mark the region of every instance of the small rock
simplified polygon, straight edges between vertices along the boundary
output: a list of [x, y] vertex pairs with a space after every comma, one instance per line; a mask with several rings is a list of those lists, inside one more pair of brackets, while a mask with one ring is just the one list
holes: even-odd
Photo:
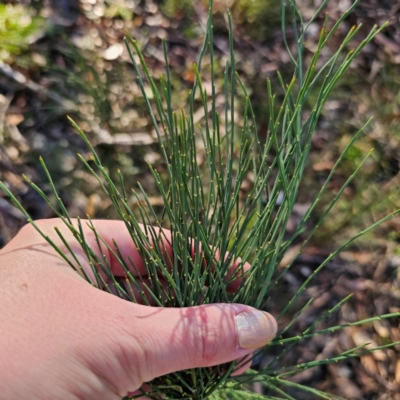
[[119, 43], [115, 43], [106, 49], [103, 53], [103, 57], [105, 60], [109, 60], [109, 61], [117, 59], [123, 52], [123, 45]]

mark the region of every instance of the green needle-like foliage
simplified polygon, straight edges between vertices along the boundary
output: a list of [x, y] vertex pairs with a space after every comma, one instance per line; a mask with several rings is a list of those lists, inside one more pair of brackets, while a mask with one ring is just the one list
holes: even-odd
[[[218, 112], [214, 71], [212, 5], [211, 0], [206, 35], [197, 63], [193, 67], [196, 78], [190, 94], [187, 109], [174, 110], [166, 44], [164, 43], [166, 74], [157, 85], [147, 67], [137, 42], [129, 37], [125, 41], [158, 138], [167, 176], [162, 175], [149, 164], [150, 169], [164, 204], [161, 214], [155, 211], [142, 187], [132, 192], [138, 201], [140, 218], [131, 209], [121, 173], [119, 182], [113, 182], [88, 139], [75, 123], [71, 121], [92, 152], [91, 161], [79, 156], [112, 202], [144, 261], [150, 283], [141, 279], [132, 260], [123, 258], [116, 242], [111, 249], [96, 231], [90, 219], [86, 222], [94, 233], [100, 248], [106, 246], [119, 262], [126, 273], [127, 286], [114, 277], [106, 259], [87, 245], [80, 220], [73, 224], [43, 161], [42, 162], [57, 202], [53, 204], [40, 188], [26, 178], [28, 183], [40, 193], [77, 239], [89, 260], [95, 277], [93, 285], [111, 292], [100, 271], [112, 282], [118, 296], [131, 302], [153, 303], [160, 307], [187, 307], [203, 304], [223, 302], [241, 303], [264, 309], [271, 289], [292, 265], [278, 271], [278, 265], [296, 238], [306, 233], [306, 223], [341, 161], [365, 127], [356, 132], [324, 183], [291, 237], [285, 238], [286, 228], [298, 195], [312, 140], [324, 104], [338, 81], [361, 51], [384, 27], [374, 27], [364, 40], [352, 50], [347, 50], [348, 45], [360, 29], [361, 25], [352, 27], [342, 43], [325, 64], [319, 67], [320, 54], [345, 17], [355, 6], [357, 2], [328, 30], [328, 17], [320, 34], [317, 48], [308, 66], [303, 65], [305, 34], [311, 22], [304, 24], [293, 0], [289, 0], [288, 9], [295, 34], [296, 52], [289, 52], [294, 64], [293, 77], [288, 84], [277, 74], [284, 97], [278, 105], [271, 83], [267, 81], [269, 122], [265, 139], [260, 140], [254, 113], [245, 87], [235, 69], [232, 22], [228, 12], [230, 58], [224, 70], [224, 111]], [[264, 369], [235, 377], [230, 376], [240, 363], [178, 372], [149, 382], [150, 390], [142, 393], [153, 399], [256, 399], [265, 397], [250, 392], [246, 384], [259, 381], [275, 395], [269, 399], [293, 399], [284, 392], [286, 386], [324, 398], [333, 398], [320, 391], [291, 382], [285, 378], [300, 371], [319, 365], [361, 355], [371, 351], [364, 348], [353, 349], [328, 360], [315, 361], [284, 368], [279, 366], [279, 359], [300, 340], [334, 332], [345, 327], [400, 315], [391, 314], [316, 331], [317, 324], [327, 318], [345, 302], [346, 298], [297, 336], [283, 339], [283, 335], [312, 301], [304, 307], [267, 347], [280, 346], [282, 352]], [[311, 280], [331, 259], [357, 238], [397, 214], [399, 209], [348, 240], [334, 252], [313, 272], [279, 314], [278, 319], [287, 313]], [[317, 223], [305, 237], [300, 253], [361, 167], [363, 162], [346, 181]], [[45, 237], [67, 263], [90, 281], [66, 240], [57, 232], [70, 254], [64, 254], [49, 238]], [[210, 61], [211, 93], [207, 93], [202, 84], [202, 60], [207, 53]], [[241, 193], [241, 186], [250, 172], [255, 183], [244, 199]], [[235, 119], [237, 96], [244, 98], [244, 109], [240, 126]], [[36, 225], [3, 183], [1, 187], [38, 230]], [[194, 110], [200, 101], [205, 116], [199, 124], [194, 121]], [[232, 294], [228, 289], [234, 280], [241, 286]], [[282, 5], [283, 33], [288, 18]], [[172, 248], [173, 256], [166, 250], [165, 242]], [[244, 267], [246, 261], [252, 265], [248, 272]], [[206, 158], [204, 163], [198, 163], [199, 156]], [[150, 99], [146, 85], [150, 86], [152, 94]], [[133, 285], [137, 290], [136, 297], [131, 289]], [[325, 0], [317, 13], [327, 4]], [[161, 228], [169, 228], [169, 235]]]

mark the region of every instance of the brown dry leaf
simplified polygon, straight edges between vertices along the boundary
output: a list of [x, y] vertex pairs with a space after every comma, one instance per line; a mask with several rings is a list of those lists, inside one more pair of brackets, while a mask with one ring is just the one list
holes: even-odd
[[335, 380], [338, 388], [340, 388], [341, 393], [340, 394], [346, 398], [349, 399], [360, 399], [363, 397], [361, 391], [352, 381], [345, 377], [339, 377]]
[[[160, 207], [164, 205], [164, 201], [162, 198], [162, 197], [153, 196], [149, 196], [148, 198], [148, 202], [151, 206], [156, 207]], [[132, 205], [133, 206], [138, 206], [139, 203], [143, 204], [141, 205], [145, 205], [148, 203], [144, 200], [143, 200], [139, 202], [136, 198]]]
[[388, 328], [386, 326], [385, 327], [381, 321], [374, 321], [373, 324], [375, 330], [381, 338], [388, 338], [390, 337], [390, 333]]
[[322, 161], [313, 165], [313, 170], [316, 171], [322, 171], [326, 170], [331, 171], [334, 165], [334, 163], [330, 161]]
[[24, 188], [25, 184], [23, 179], [20, 175], [12, 173], [12, 172], [7, 171], [3, 173], [3, 177], [4, 181], [8, 182], [11, 188], [12, 187], [22, 189]]
[[364, 368], [358, 368], [355, 372], [356, 377], [358, 385], [362, 388], [363, 392], [364, 393], [373, 392], [377, 392], [379, 387], [377, 381], [366, 372]]
[[[371, 350], [377, 347], [378, 347], [378, 345], [366, 332], [361, 330], [362, 329], [353, 329], [351, 333], [351, 336], [356, 346], [362, 346], [366, 344], [365, 349]], [[375, 360], [379, 361], [383, 361], [387, 360], [387, 356], [384, 351], [380, 350], [378, 350], [371, 353], [371, 354]], [[365, 357], [367, 356], [362, 356]]]
[[373, 260], [374, 254], [373, 252], [363, 251], [355, 252], [353, 254], [355, 261], [359, 263], [364, 265], [366, 264], [370, 264]]
[[290, 247], [287, 251], [286, 251], [284, 256], [281, 261], [279, 265], [279, 267], [284, 267], [288, 265], [298, 254], [298, 252], [301, 246], [301, 244]]
[[400, 384], [400, 360], [397, 360], [396, 366], [395, 369], [395, 379], [396, 383]]
[[374, 254], [373, 252], [363, 251], [354, 251], [350, 250], [348, 251], [344, 251], [340, 253], [340, 258], [347, 261], [352, 262], [356, 262], [364, 265], [366, 264], [370, 264], [374, 259]]
[[361, 363], [367, 371], [371, 373], [378, 374], [379, 372], [379, 370], [376, 362], [374, 358], [371, 354], [366, 354], [368, 355], [361, 356], [360, 359]]
[[22, 114], [8, 114], [6, 117], [7, 122], [9, 125], [16, 126], [23, 122], [25, 118], [24, 117]]
[[88, 197], [88, 200], [85, 209], [85, 215], [88, 215], [93, 218], [95, 215], [97, 209], [101, 202], [101, 198], [100, 197], [97, 193], [94, 193]]
[[313, 304], [314, 308], [321, 308], [325, 307], [332, 298], [331, 293], [327, 292], [323, 293], [319, 296], [319, 297], [314, 300]]
[[18, 149], [14, 146], [10, 146], [5, 149], [7, 155], [10, 159], [11, 160], [17, 162], [19, 157], [19, 153]]

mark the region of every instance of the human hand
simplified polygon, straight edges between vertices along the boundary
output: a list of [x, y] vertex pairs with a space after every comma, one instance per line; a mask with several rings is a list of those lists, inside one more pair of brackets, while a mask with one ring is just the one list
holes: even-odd
[[[0, 251], [0, 400], [27, 398], [34, 400], [119, 399], [158, 376], [184, 369], [216, 365], [241, 358], [269, 342], [276, 334], [277, 324], [271, 315], [241, 304], [215, 304], [184, 308], [158, 308], [131, 303], [93, 287], [74, 271], [30, 225], [26, 225], [8, 245]], [[119, 221], [99, 221], [93, 221], [96, 229], [111, 248], [116, 240], [123, 255], [128, 256], [139, 266], [141, 260], [123, 223]], [[56, 225], [70, 244], [76, 242], [71, 233], [60, 220], [42, 220], [35, 223], [62, 248], [62, 243], [53, 230]], [[125, 276], [124, 272], [107, 250], [106, 255], [115, 276]], [[85, 228], [86, 241], [95, 249], [95, 236], [89, 228]], [[84, 268], [91, 270], [82, 250], [75, 248]]]

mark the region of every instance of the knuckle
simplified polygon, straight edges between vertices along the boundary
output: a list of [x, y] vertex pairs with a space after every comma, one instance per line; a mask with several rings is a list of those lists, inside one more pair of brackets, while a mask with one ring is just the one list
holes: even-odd
[[108, 355], [110, 361], [104, 366], [109, 369], [103, 373], [113, 378], [111, 380], [117, 389], [118, 393], [125, 394], [129, 392], [137, 390], [144, 382], [154, 378], [149, 370], [148, 366], [146, 350], [141, 346], [136, 337], [129, 328], [133, 324], [127, 324], [126, 319], [117, 317], [108, 322], [110, 327], [108, 334], [102, 335], [103, 347]]
[[214, 325], [209, 317], [203, 312], [199, 310], [195, 313], [193, 323], [191, 323], [192, 329], [192, 337], [194, 338], [194, 342], [196, 350], [196, 359], [206, 366], [213, 363], [218, 353], [219, 341], [219, 333], [218, 335], [219, 328], [215, 323]]
[[118, 361], [120, 368], [120, 373], [119, 377], [122, 381], [122, 386], [127, 388], [132, 391], [137, 389], [147, 380], [154, 378], [155, 377], [149, 377], [146, 368], [138, 368], [139, 365], [147, 365], [145, 351], [139, 347], [132, 344], [132, 338], [128, 334], [124, 340], [119, 340], [115, 354], [117, 354]]

